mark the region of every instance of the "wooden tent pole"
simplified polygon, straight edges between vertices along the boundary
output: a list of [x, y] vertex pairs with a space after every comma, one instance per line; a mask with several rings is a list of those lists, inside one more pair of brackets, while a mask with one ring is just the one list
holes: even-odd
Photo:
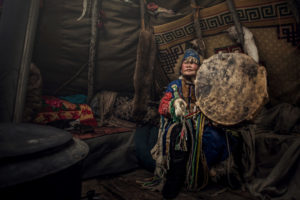
[[244, 52], [245, 52], [244, 39], [244, 35], [241, 22], [240, 21], [238, 14], [237, 14], [235, 6], [233, 0], [226, 0], [227, 5], [229, 10], [231, 13], [234, 23], [238, 36], [239, 39], [242, 46]]
[[191, 4], [193, 8], [193, 17], [195, 32], [196, 30], [197, 42], [198, 48], [199, 48], [201, 52], [201, 56], [202, 55], [204, 59], [205, 57], [205, 48], [206, 50], [205, 44], [203, 40], [202, 32], [200, 27], [199, 18], [199, 12], [200, 7], [198, 7], [195, 0], [191, 0]]
[[89, 103], [92, 97], [93, 97], [94, 89], [94, 77], [95, 65], [96, 49], [96, 45], [98, 37], [98, 27], [97, 29], [98, 13], [99, 9], [98, 8], [98, 0], [93, 0], [91, 15], [91, 32], [90, 45], [89, 52], [88, 71], [88, 91], [87, 100]]
[[145, 30], [145, 9], [144, 0], [140, 0], [140, 6], [141, 20], [141, 29], [144, 30]]
[[[22, 32], [24, 31], [25, 35], [22, 48], [23, 51], [20, 60], [19, 71], [17, 85], [15, 104], [14, 105], [13, 122], [19, 123], [22, 122], [23, 118], [24, 104], [25, 106], [27, 87], [28, 79], [30, 68], [30, 64], [31, 62], [34, 43], [36, 31], [38, 22], [40, 1], [38, 0], [32, 0], [28, 2], [29, 6], [29, 9], [26, 14], [23, 11], [24, 14], [28, 16], [26, 28], [25, 30], [21, 30]], [[16, 3], [17, 1], [13, 2]]]

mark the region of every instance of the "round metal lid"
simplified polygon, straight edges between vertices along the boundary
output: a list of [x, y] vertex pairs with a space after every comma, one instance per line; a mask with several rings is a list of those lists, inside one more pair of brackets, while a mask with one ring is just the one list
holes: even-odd
[[52, 127], [33, 124], [23, 123], [18, 124], [10, 123], [0, 123], [0, 159], [9, 159], [37, 153], [51, 150], [57, 148], [66, 144], [72, 141], [72, 135], [65, 131]]
[[80, 140], [72, 138], [72, 135], [65, 131], [53, 127], [30, 124], [0, 124], [0, 178], [0, 188], [3, 188], [35, 180], [55, 173], [68, 168], [84, 159], [88, 154], [89, 148], [87, 144]]
[[212, 56], [204, 61], [197, 73], [195, 84], [197, 104], [202, 112], [210, 119], [215, 122], [224, 125], [234, 125], [244, 120], [251, 120], [255, 115], [266, 102], [268, 100], [266, 70], [263, 66], [259, 66], [250, 56], [240, 53], [220, 53]]

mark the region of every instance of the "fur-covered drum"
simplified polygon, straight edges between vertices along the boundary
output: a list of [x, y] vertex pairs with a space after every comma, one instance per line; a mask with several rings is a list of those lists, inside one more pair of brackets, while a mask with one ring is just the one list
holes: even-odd
[[240, 53], [220, 53], [212, 56], [204, 61], [198, 70], [195, 82], [197, 104], [205, 115], [214, 122], [224, 125], [234, 125], [245, 120], [251, 120], [260, 109], [268, 100], [267, 83], [267, 79], [266, 70], [263, 66], [259, 66], [250, 56]]

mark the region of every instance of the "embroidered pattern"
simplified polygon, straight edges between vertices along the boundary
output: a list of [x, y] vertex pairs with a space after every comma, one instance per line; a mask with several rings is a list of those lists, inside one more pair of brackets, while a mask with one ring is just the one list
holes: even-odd
[[296, 24], [280, 24], [282, 25], [278, 25], [277, 28], [278, 39], [286, 39], [286, 41], [292, 43], [293, 46], [297, 46], [299, 44], [300, 40], [300, 35], [298, 34], [297, 33], [296, 28]]
[[[297, 36], [296, 31], [295, 19], [291, 11], [288, 6], [288, 2], [285, 0], [274, 1], [276, 0], [255, 0], [251, 1], [235, 0], [236, 9], [241, 21], [244, 26], [252, 28], [279, 27], [278, 28], [279, 39], [285, 39], [289, 42], [292, 42], [293, 45], [297, 45], [299, 41], [299, 36]], [[157, 26], [154, 26], [154, 33], [159, 51], [158, 57], [161, 67], [170, 80], [175, 71], [175, 67], [179, 57], [184, 54], [185, 47], [185, 43], [196, 38], [195, 35], [195, 31], [193, 24], [192, 13], [178, 20], [165, 24]], [[214, 6], [200, 10], [200, 26], [204, 37], [222, 34], [222, 31], [233, 25], [233, 20], [225, 2]], [[226, 49], [229, 51], [234, 49]]]

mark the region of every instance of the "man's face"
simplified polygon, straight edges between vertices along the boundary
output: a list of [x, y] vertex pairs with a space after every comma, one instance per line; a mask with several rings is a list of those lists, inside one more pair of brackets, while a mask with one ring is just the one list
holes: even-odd
[[196, 76], [196, 75], [199, 65], [191, 61], [185, 61], [187, 60], [183, 61], [181, 69], [181, 74], [184, 76], [189, 77]]

